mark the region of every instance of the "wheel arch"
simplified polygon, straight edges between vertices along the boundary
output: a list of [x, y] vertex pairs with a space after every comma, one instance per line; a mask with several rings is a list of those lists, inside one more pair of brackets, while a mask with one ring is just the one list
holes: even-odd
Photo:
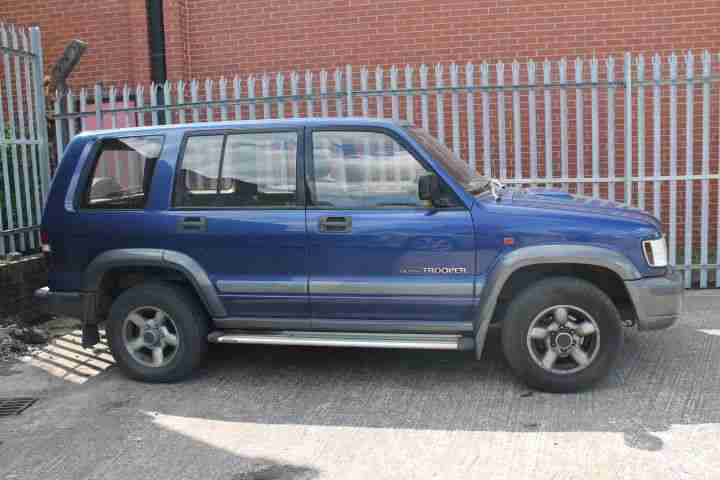
[[607, 248], [595, 246], [565, 244], [567, 245], [546, 245], [523, 247], [512, 251], [500, 257], [486, 279], [479, 297], [478, 306], [473, 321], [477, 358], [481, 357], [487, 330], [495, 315], [501, 293], [515, 273], [538, 266], [548, 270], [556, 266], [560, 267], [557, 274], [563, 274], [567, 272], [567, 267], [576, 266], [583, 268], [596, 268], [610, 273], [621, 280], [632, 280], [641, 278], [641, 274], [629, 259], [616, 251]]
[[107, 275], [120, 269], [137, 268], [152, 268], [174, 272], [182, 277], [193, 289], [211, 317], [223, 317], [227, 315], [224, 307], [206, 272], [197, 262], [187, 255], [177, 251], [158, 249], [137, 248], [139, 249], [116, 249], [107, 251], [99, 255], [88, 265], [83, 278], [83, 290], [87, 292], [99, 292]]

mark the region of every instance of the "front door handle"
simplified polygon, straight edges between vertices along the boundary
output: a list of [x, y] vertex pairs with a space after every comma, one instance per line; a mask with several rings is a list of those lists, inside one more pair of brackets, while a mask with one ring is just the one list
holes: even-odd
[[190, 217], [185, 217], [181, 218], [178, 222], [178, 232], [187, 233], [192, 233], [207, 232], [207, 218], [198, 216], [192, 216]]
[[319, 219], [319, 228], [320, 232], [329, 233], [347, 233], [351, 231], [352, 227], [352, 218], [344, 216], [326, 216]]

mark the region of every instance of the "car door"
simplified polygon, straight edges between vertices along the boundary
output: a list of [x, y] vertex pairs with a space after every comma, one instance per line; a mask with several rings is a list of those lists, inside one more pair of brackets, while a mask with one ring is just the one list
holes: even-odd
[[363, 322], [380, 322], [402, 329], [402, 323], [466, 321], [473, 302], [475, 261], [473, 224], [469, 211], [458, 201], [445, 208], [435, 208], [420, 200], [418, 194], [418, 178], [429, 171], [428, 164], [416, 155], [402, 138], [385, 129], [337, 129], [315, 128], [306, 130], [308, 203], [307, 211], [309, 287], [313, 327], [332, 326], [363, 329]]
[[289, 129], [212, 131], [191, 134], [185, 138], [176, 172], [172, 206], [166, 215], [166, 229], [170, 239], [166, 247], [181, 251], [196, 260], [206, 271], [217, 290], [229, 316], [238, 318], [237, 327], [260, 324], [272, 326], [272, 318], [288, 318], [293, 326], [307, 326], [309, 311], [307, 288], [305, 208], [302, 196], [302, 170], [298, 161], [302, 147], [302, 127]]

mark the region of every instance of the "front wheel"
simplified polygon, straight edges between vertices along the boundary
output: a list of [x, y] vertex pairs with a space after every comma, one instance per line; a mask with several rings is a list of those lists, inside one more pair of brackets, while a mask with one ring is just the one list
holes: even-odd
[[502, 340], [505, 356], [516, 374], [531, 386], [550, 392], [572, 392], [586, 388], [606, 376], [620, 352], [623, 342], [622, 326], [618, 310], [606, 294], [587, 281], [569, 277], [558, 277], [541, 280], [521, 292], [508, 307], [502, 325]]

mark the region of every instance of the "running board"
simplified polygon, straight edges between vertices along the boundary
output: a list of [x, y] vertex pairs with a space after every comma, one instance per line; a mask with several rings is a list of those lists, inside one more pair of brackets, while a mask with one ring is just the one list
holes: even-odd
[[265, 332], [249, 331], [217, 331], [208, 335], [208, 342], [215, 343], [255, 344], [282, 345], [315, 346], [380, 348], [415, 349], [461, 350], [472, 350], [474, 346], [473, 339], [457, 334], [425, 334], [379, 333], [335, 332], [309, 331], [269, 331]]

